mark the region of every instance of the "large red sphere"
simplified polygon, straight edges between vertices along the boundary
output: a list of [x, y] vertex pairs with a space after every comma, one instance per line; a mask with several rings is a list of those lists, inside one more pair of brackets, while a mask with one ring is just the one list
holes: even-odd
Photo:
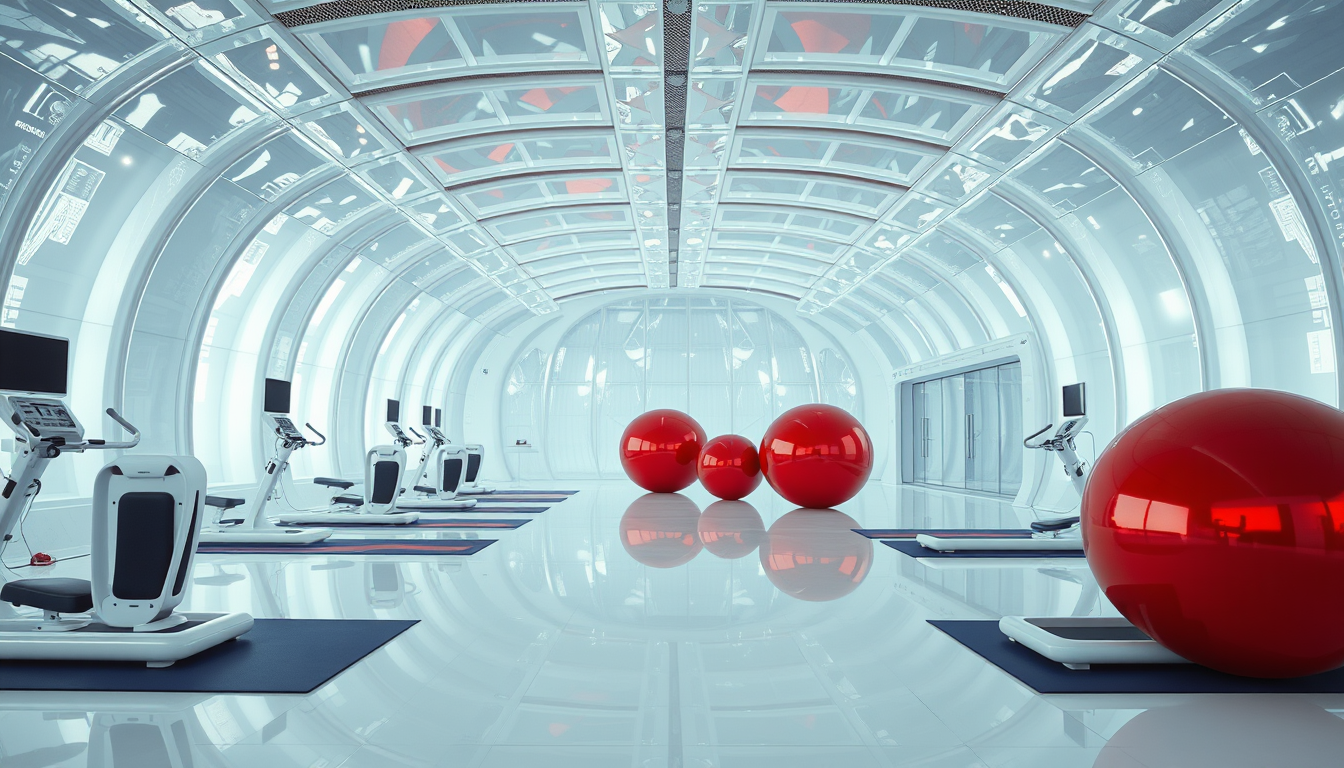
[[701, 551], [702, 545], [697, 533], [700, 513], [694, 502], [680, 494], [649, 493], [635, 500], [627, 509], [620, 522], [619, 531], [623, 547], [639, 563], [658, 568], [672, 568], [690, 561]]
[[659, 493], [670, 493], [684, 489], [693, 483], [697, 476], [697, 459], [706, 440], [705, 432], [696, 421], [686, 414], [672, 409], [659, 409], [647, 412], [635, 418], [626, 428], [621, 438], [620, 453], [622, 467], [631, 480], [646, 490]]
[[763, 521], [756, 509], [746, 501], [724, 500], [709, 505], [699, 519], [698, 528], [699, 537], [706, 550], [718, 557], [725, 559], [737, 559], [750, 554], [764, 540], [766, 532]]
[[796, 509], [780, 518], [771, 526], [758, 553], [768, 579], [781, 591], [798, 599], [815, 602], [834, 600], [850, 593], [863, 581], [869, 571], [873, 554], [873, 543], [868, 538], [854, 534], [852, 529], [860, 527], [857, 521], [841, 512], [829, 509]]
[[762, 477], [756, 446], [746, 438], [736, 435], [724, 435], [709, 440], [701, 450], [697, 466], [697, 473], [700, 481], [708, 492], [724, 500], [738, 500], [754, 491], [760, 484]]
[[807, 508], [828, 508], [839, 504], [855, 496], [866, 482], [872, 469], [873, 453], [870, 437], [854, 417], [840, 408], [821, 404], [811, 404], [790, 409], [776, 419], [766, 431], [759, 450], [762, 471], [772, 488], [791, 503]]
[[1126, 618], [1170, 650], [1192, 661], [1224, 672], [1255, 677], [1290, 677], [1329, 671], [1344, 663], [1344, 412], [1303, 397], [1271, 390], [1229, 389], [1195, 394], [1162, 407], [1132, 424], [1103, 452], [1087, 482], [1082, 503], [1084, 543], [1088, 562], [1105, 594]]

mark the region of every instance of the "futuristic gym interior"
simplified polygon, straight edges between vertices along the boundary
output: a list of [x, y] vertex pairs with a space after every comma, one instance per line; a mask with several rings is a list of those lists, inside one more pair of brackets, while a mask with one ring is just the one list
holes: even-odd
[[1344, 764], [1344, 334], [1334, 328], [1344, 292], [1344, 1], [1307, 0], [0, 0], [0, 561], [0, 768], [1310, 768]]

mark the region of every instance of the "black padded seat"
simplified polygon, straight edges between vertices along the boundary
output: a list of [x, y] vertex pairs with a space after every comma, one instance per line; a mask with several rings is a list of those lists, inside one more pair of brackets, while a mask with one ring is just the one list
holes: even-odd
[[414, 490], [421, 493], [432, 494], [437, 494], [437, 489], [429, 486], [424, 486], [418, 485], [414, 486]]
[[246, 500], [244, 498], [207, 495], [205, 499], [206, 505], [219, 508], [226, 510], [234, 508], [244, 504]]
[[89, 612], [94, 607], [90, 581], [70, 578], [37, 578], [12, 581], [5, 584], [0, 590], [0, 601], [12, 603], [17, 606], [27, 606], [37, 608], [47, 612], [72, 614]]
[[328, 487], [343, 489], [348, 489], [354, 486], [354, 482], [336, 478], [324, 477], [315, 477], [313, 480], [314, 483]]
[[362, 497], [351, 495], [340, 495], [333, 497], [332, 502], [339, 504], [347, 504], [357, 506], [361, 506], [365, 503]]
[[1080, 517], [1074, 516], [1051, 521], [1037, 521], [1031, 523], [1031, 529], [1036, 532], [1052, 532], [1064, 530], [1072, 527], [1080, 522]]

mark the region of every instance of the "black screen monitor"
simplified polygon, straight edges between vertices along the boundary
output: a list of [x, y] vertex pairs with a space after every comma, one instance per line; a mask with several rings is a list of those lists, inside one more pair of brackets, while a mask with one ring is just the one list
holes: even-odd
[[424, 425], [428, 425], [432, 424], [432, 406], [422, 406], [422, 419], [421, 423]]
[[1086, 416], [1085, 383], [1078, 383], [1063, 387], [1063, 417], [1068, 418], [1074, 418]]
[[291, 404], [291, 382], [276, 379], [266, 378], [264, 384], [264, 400], [263, 411], [270, 413], [279, 413], [286, 414], [290, 412]]
[[441, 409], [434, 409], [434, 426], [441, 428], [442, 426], [442, 413]]
[[69, 341], [65, 339], [26, 333], [13, 330], [0, 329], [0, 390], [65, 396], [68, 391], [68, 373]]
[[400, 419], [400, 404], [398, 400], [388, 399], [387, 402], [387, 406], [386, 421], [392, 423], [399, 423]]

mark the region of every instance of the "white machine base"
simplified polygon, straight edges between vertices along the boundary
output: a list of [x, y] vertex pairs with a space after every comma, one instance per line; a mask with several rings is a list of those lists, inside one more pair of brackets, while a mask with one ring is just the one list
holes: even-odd
[[1075, 551], [1084, 549], [1081, 537], [1017, 538], [982, 538], [940, 537], [923, 534], [917, 534], [916, 541], [926, 548], [942, 552], [968, 551]]
[[216, 531], [204, 530], [200, 532], [199, 541], [203, 543], [266, 543], [307, 544], [318, 543], [330, 537], [334, 531], [330, 529], [315, 528], [309, 529], [289, 529], [277, 527], [263, 528], [240, 528], [234, 529], [224, 528]]
[[29, 622], [26, 630], [13, 629], [17, 622], [6, 622], [0, 629], [0, 659], [50, 660], [137, 661], [152, 667], [164, 667], [248, 632], [253, 626], [253, 617], [244, 613], [179, 613], [186, 621], [185, 627], [156, 632], [135, 632], [125, 629], [111, 629], [95, 623], [78, 630], [52, 633], [41, 630], [37, 622]]
[[290, 524], [306, 523], [323, 524], [394, 525], [404, 525], [418, 521], [419, 515], [415, 512], [401, 512], [386, 514], [375, 514], [355, 512], [293, 512], [280, 515], [273, 518], [279, 522]]
[[1010, 639], [1049, 659], [1059, 662], [1072, 669], [1087, 669], [1093, 664], [1172, 664], [1189, 662], [1146, 636], [1126, 619], [1114, 617], [1065, 617], [1059, 618], [1003, 617], [999, 623], [1000, 630]]
[[419, 512], [454, 511], [477, 507], [477, 499], [462, 499], [442, 500], [429, 497], [409, 498], [403, 497], [397, 500], [397, 508]]
[[469, 487], [459, 487], [456, 491], [457, 494], [462, 495], [485, 495], [494, 493], [494, 488]]

